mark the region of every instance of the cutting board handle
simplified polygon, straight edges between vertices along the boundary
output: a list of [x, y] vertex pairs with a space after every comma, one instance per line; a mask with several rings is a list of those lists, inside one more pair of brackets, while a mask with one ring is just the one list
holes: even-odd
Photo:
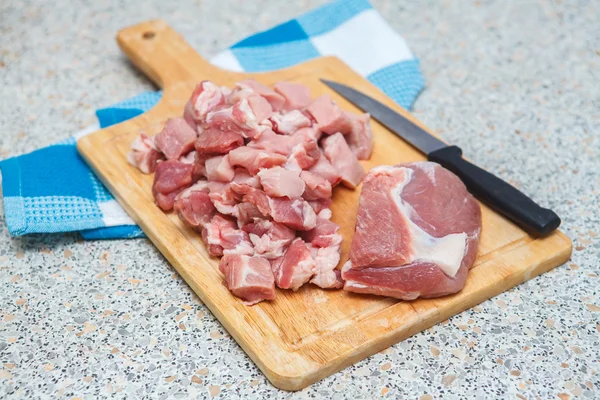
[[178, 83], [192, 81], [197, 82], [208, 77], [215, 81], [219, 81], [221, 77], [229, 76], [236, 73], [218, 68], [205, 60], [175, 31], [165, 22], [161, 20], [151, 20], [122, 29], [118, 33], [116, 39], [121, 49], [141, 71], [145, 73], [153, 82], [161, 88], [166, 88]]

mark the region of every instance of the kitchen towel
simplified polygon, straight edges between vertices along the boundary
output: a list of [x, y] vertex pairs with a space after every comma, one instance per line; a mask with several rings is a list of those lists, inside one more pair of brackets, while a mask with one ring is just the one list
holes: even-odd
[[[150, 109], [160, 99], [161, 91], [144, 93], [96, 112], [99, 124], [76, 134], [64, 141], [28, 154], [0, 161], [5, 218], [10, 235], [19, 236], [31, 233], [41, 233], [79, 231], [86, 240], [145, 237], [141, 230], [119, 205], [78, 154], [75, 145], [77, 138], [99, 129], [134, 117]], [[403, 39], [366, 0], [340, 0], [326, 4], [299, 17], [244, 39], [210, 60], [214, 64], [229, 70], [253, 72], [274, 70], [286, 67], [323, 55], [336, 55], [352, 68], [382, 90], [404, 108], [410, 109], [424, 85], [418, 62]]]

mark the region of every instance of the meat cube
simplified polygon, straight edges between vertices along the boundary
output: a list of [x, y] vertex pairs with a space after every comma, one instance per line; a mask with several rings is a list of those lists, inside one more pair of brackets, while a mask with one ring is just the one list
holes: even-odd
[[230, 164], [229, 159], [229, 155], [225, 155], [223, 156], [218, 156], [210, 158], [205, 161], [206, 174], [207, 178], [211, 181], [224, 182], [229, 182], [233, 180], [235, 174], [234, 170]]
[[279, 135], [272, 131], [266, 130], [260, 137], [249, 142], [247, 146], [250, 148], [262, 150], [286, 156], [288, 156], [292, 148], [296, 143], [297, 139], [293, 139], [289, 136]]
[[295, 237], [295, 231], [282, 224], [264, 219], [258, 219], [254, 222], [243, 225], [242, 229], [247, 232], [254, 247], [255, 254], [258, 254], [268, 259], [272, 259], [282, 257], [286, 248]]
[[137, 168], [144, 173], [148, 174], [154, 172], [158, 161], [164, 159], [163, 154], [158, 149], [155, 144], [154, 139], [142, 132], [139, 137], [135, 139], [131, 146], [131, 150], [127, 154], [127, 159], [129, 163]]
[[[321, 216], [321, 212], [322, 213], [328, 210], [330, 211], [330, 208], [332, 203], [332, 199], [330, 198], [323, 198], [321, 199], [314, 200], [312, 201], [308, 201], [308, 203], [315, 213]], [[330, 218], [325, 218], [328, 219]]]
[[351, 121], [351, 128], [349, 133], [345, 137], [349, 147], [359, 160], [367, 160], [370, 158], [373, 148], [373, 134], [369, 122], [370, 118], [370, 114], [366, 113], [357, 116], [353, 114], [347, 113]]
[[334, 134], [339, 132], [343, 134], [349, 133], [351, 128], [351, 121], [348, 115], [336, 104], [332, 100], [328, 95], [323, 95], [319, 97], [307, 107], [307, 110], [316, 121], [317, 123], [317, 127], [326, 134]]
[[[235, 206], [235, 210], [233, 214], [237, 219], [237, 224], [240, 229], [245, 225], [254, 221], [257, 219], [262, 219], [264, 216], [260, 211], [254, 204], [246, 202], [246, 203], [242, 202]], [[252, 242], [252, 237], [250, 237], [250, 238]]]
[[[252, 255], [254, 251], [248, 236], [247, 232], [238, 229], [235, 223], [232, 219], [217, 213], [205, 226], [203, 231], [203, 239], [208, 247], [209, 253], [214, 256], [218, 256], [222, 254], [239, 254]], [[207, 232], [204, 236], [204, 230]]]
[[364, 169], [354, 154], [350, 149], [343, 136], [340, 132], [327, 137], [321, 141], [323, 147], [323, 151], [326, 157], [342, 177], [342, 184], [353, 189], [360, 184], [365, 174]]
[[224, 96], [220, 88], [213, 83], [205, 80], [198, 84], [195, 88], [185, 110], [184, 114], [188, 123], [192, 121], [198, 124], [203, 121], [207, 114], [219, 106], [224, 104], [225, 100]]
[[244, 138], [238, 131], [223, 131], [213, 127], [202, 130], [195, 143], [195, 148], [197, 152], [204, 154], [225, 154], [236, 148], [244, 145]]
[[294, 133], [299, 129], [305, 127], [310, 127], [312, 124], [311, 120], [301, 112], [298, 110], [293, 110], [286, 113], [273, 115], [270, 119], [272, 126], [273, 130], [277, 133], [285, 135], [290, 135]]
[[263, 134], [264, 130], [271, 129], [267, 126], [260, 124], [273, 114], [273, 110], [267, 100], [258, 95], [253, 94], [241, 99], [232, 106], [232, 115], [235, 121], [242, 129], [243, 136], [247, 138], [256, 138]]
[[410, 300], [419, 297], [431, 298], [461, 291], [476, 255], [481, 227], [481, 213], [480, 206], [457, 176], [437, 164], [429, 162], [417, 162], [393, 166], [381, 166], [372, 169], [366, 178], [361, 193], [355, 232], [350, 251], [350, 259], [342, 268], [342, 276], [346, 281], [344, 289], [355, 292], [376, 294]]
[[238, 199], [236, 198], [236, 194], [232, 189], [231, 184], [214, 181], [209, 181], [208, 185], [209, 189], [209, 197], [218, 211], [223, 214], [228, 215], [235, 215], [236, 210], [236, 206], [238, 203]]
[[181, 220], [192, 228], [202, 228], [205, 224], [209, 223], [212, 218], [217, 212], [209, 196], [208, 182], [205, 180], [201, 180], [178, 194], [175, 199], [174, 208]]
[[261, 257], [252, 257], [245, 255], [224, 255], [219, 264], [219, 269], [224, 275], [226, 284], [229, 290], [236, 296], [243, 300], [243, 303], [247, 305], [253, 305], [265, 300], [271, 300], [275, 299], [275, 294], [274, 277], [269, 262], [265, 259]]
[[229, 154], [229, 161], [232, 166], [239, 166], [248, 170], [251, 175], [256, 175], [261, 168], [271, 168], [278, 165], [283, 165], [286, 161], [286, 157], [281, 155], [262, 150], [256, 149], [245, 146], [232, 150]]
[[167, 120], [163, 129], [155, 138], [155, 142], [158, 149], [165, 155], [168, 160], [176, 160], [193, 149], [198, 134], [191, 128], [183, 118], [172, 118]]
[[[251, 80], [246, 80], [236, 83], [236, 90], [246, 90], [257, 94], [261, 96], [267, 100], [271, 106], [274, 111], [278, 111], [282, 109], [285, 103], [285, 98], [268, 87], [256, 81], [257, 80], [249, 79]], [[235, 98], [231, 104], [234, 104], [240, 98]]]
[[342, 181], [342, 177], [340, 173], [329, 161], [322, 152], [321, 155], [317, 160], [314, 165], [309, 168], [308, 167], [308, 171], [329, 181], [332, 187], [334, 187]]
[[291, 151], [288, 159], [285, 165], [287, 169], [299, 171], [309, 168], [316, 164], [316, 163], [321, 156], [321, 153], [315, 140], [310, 139], [294, 146]]
[[274, 90], [285, 98], [284, 110], [302, 109], [306, 107], [311, 103], [312, 99], [309, 88], [303, 85], [284, 81], [280, 81], [274, 85]]
[[205, 162], [204, 157], [199, 157], [197, 151], [193, 151], [181, 156], [179, 159], [180, 162], [193, 165], [193, 171], [192, 175], [193, 179], [193, 182], [197, 181], [206, 175], [204, 163]]
[[246, 169], [242, 168], [235, 168], [235, 175], [232, 182], [238, 185], [247, 185], [254, 188], [260, 189], [262, 188], [259, 180], [258, 176], [254, 176], [249, 173]]
[[271, 264], [275, 280], [276, 285], [283, 289], [291, 289], [296, 291], [314, 275], [315, 271], [315, 263], [310, 250], [301, 238], [295, 238], [287, 249], [282, 257], [273, 260]]
[[344, 283], [344, 282], [341, 276], [341, 271], [336, 268], [340, 260], [340, 245], [335, 246], [319, 248], [311, 246], [311, 255], [315, 262], [315, 274], [310, 282], [324, 289], [342, 288]]
[[342, 241], [342, 236], [337, 233], [341, 227], [330, 220], [319, 217], [317, 217], [316, 227], [311, 230], [303, 232], [300, 232], [300, 235], [306, 243], [310, 243], [314, 247], [319, 248], [340, 246]]
[[[310, 230], [316, 226], [316, 214], [308, 203], [303, 198], [272, 198], [268, 196], [261, 190], [252, 188], [248, 186], [242, 186], [243, 202], [249, 202], [257, 206], [261, 213], [266, 216], [270, 216], [274, 221], [284, 224], [292, 229], [301, 230]], [[234, 185], [233, 190], [240, 191]]]
[[303, 171], [300, 173], [300, 177], [305, 183], [305, 189], [302, 197], [308, 200], [314, 200], [326, 198], [331, 198], [332, 194], [332, 186], [328, 180], [318, 175], [308, 171]]
[[305, 188], [305, 184], [297, 171], [290, 171], [278, 166], [268, 169], [263, 169], [258, 172], [259, 179], [265, 193], [272, 197], [286, 197], [290, 198], [302, 196]]
[[192, 181], [193, 165], [182, 163], [177, 160], [168, 160], [157, 164], [152, 190], [156, 202], [159, 207], [165, 211], [170, 211], [173, 207], [176, 195], [185, 188], [191, 185]]

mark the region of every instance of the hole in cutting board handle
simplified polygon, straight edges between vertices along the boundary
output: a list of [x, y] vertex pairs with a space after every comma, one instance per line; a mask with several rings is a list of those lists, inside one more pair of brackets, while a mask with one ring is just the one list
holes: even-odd
[[149, 40], [155, 37], [156, 35], [156, 33], [152, 31], [147, 31], [143, 33], [142, 37], [147, 40]]

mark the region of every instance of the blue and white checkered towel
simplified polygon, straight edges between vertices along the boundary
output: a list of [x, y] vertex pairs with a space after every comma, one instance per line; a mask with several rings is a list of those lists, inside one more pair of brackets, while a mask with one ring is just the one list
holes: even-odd
[[[10, 235], [17, 236], [33, 233], [79, 231], [85, 239], [135, 238], [145, 236], [78, 155], [75, 144], [78, 137], [94, 131], [132, 118], [150, 109], [160, 98], [161, 92], [146, 93], [97, 111], [99, 126], [93, 126], [64, 141], [28, 154], [0, 161], [5, 216]], [[255, 72], [279, 69], [322, 55], [335, 55], [382, 90], [404, 108], [409, 109], [424, 86], [417, 59], [413, 56], [404, 40], [387, 23], [367, 0], [337, 0], [275, 27], [242, 40], [210, 61], [228, 70]]]

